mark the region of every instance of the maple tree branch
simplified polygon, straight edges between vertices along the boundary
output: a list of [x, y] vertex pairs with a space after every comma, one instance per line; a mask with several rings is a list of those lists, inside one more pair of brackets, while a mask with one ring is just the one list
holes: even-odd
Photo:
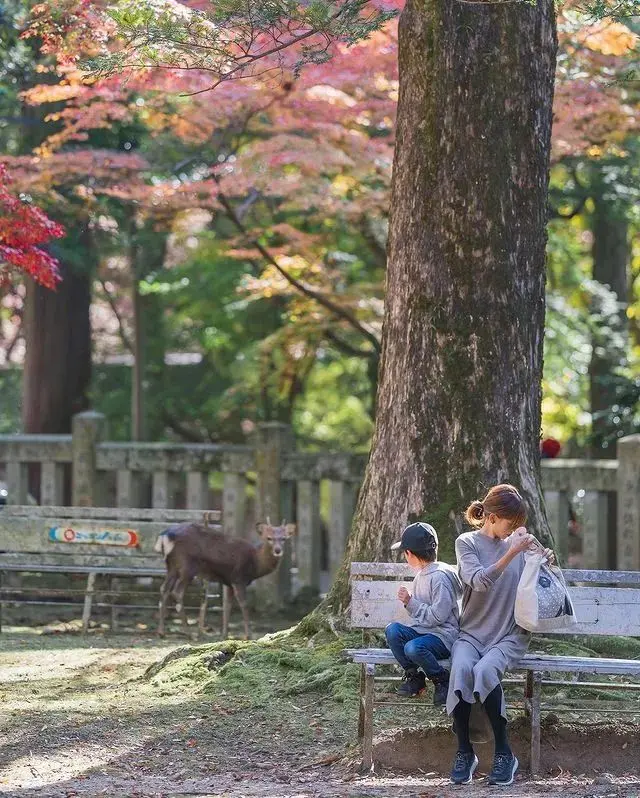
[[8, 343], [5, 349], [5, 362], [10, 362], [13, 351], [21, 337], [23, 337], [23, 321], [22, 314], [20, 314], [20, 320], [16, 328], [15, 334], [12, 338]]
[[183, 438], [183, 439], [192, 443], [201, 443], [214, 442], [213, 436], [209, 436], [206, 438], [186, 426], [165, 409], [164, 409], [162, 413], [163, 422], [172, 430]]
[[[250, 235], [245, 225], [238, 217], [233, 207], [224, 193], [219, 189], [218, 198], [227, 215], [236, 227], [268, 263], [273, 266], [286, 281], [305, 296], [315, 301], [335, 316], [347, 322], [371, 343], [375, 351], [380, 351], [381, 346], [376, 336], [351, 313], [328, 299], [322, 294], [310, 288], [287, 272], [261, 243]], [[213, 174], [213, 178], [219, 188], [220, 183], [217, 175]]]
[[338, 336], [334, 332], [329, 329], [325, 330], [325, 337], [339, 349], [344, 353], [351, 356], [367, 359], [378, 356], [378, 351], [370, 350], [363, 350], [349, 343]]
[[587, 200], [587, 195], [584, 195], [570, 211], [566, 213], [561, 212], [559, 209], [550, 204], [549, 207], [549, 214], [551, 218], [570, 219], [574, 218], [577, 215], [583, 210]]
[[382, 268], [386, 268], [387, 258], [386, 247], [380, 243], [369, 226], [366, 219], [362, 219], [359, 226], [361, 234], [365, 242], [375, 259], [377, 265]]
[[125, 329], [123, 319], [117, 308], [117, 305], [114, 298], [108, 289], [105, 282], [102, 278], [97, 278], [100, 284], [110, 307], [118, 323], [120, 336], [126, 348], [132, 355], [134, 351], [132, 343]]

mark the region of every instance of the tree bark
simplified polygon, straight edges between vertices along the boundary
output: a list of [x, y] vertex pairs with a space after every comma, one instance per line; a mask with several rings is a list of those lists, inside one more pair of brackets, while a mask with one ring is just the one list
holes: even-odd
[[146, 441], [146, 427], [144, 375], [145, 374], [146, 334], [143, 311], [143, 300], [140, 294], [138, 278], [133, 273], [132, 280], [133, 351], [133, 361], [131, 377], [131, 435], [133, 441]]
[[25, 433], [71, 433], [71, 416], [86, 409], [89, 405], [87, 396], [91, 374], [90, 280], [88, 274], [79, 274], [62, 263], [62, 280], [55, 292], [27, 280], [24, 316], [26, 347], [23, 390], [23, 425]]
[[[611, 408], [617, 403], [616, 380], [615, 372], [627, 356], [629, 333], [625, 309], [629, 299], [630, 288], [629, 275], [631, 253], [628, 222], [624, 208], [603, 196], [601, 190], [596, 190], [593, 196], [594, 208], [591, 220], [591, 227], [593, 235], [593, 280], [609, 287], [615, 294], [620, 305], [619, 313], [606, 326], [607, 330], [597, 330], [593, 337], [593, 347], [589, 373], [590, 381], [590, 406], [592, 415], [591, 454], [597, 458], [616, 458], [615, 429], [611, 422]], [[603, 308], [593, 308], [600, 313]]]
[[385, 314], [374, 440], [343, 567], [329, 595], [329, 607], [335, 611], [347, 604], [348, 563], [353, 560], [389, 560], [389, 546], [407, 522], [423, 519], [433, 523], [441, 537], [440, 557], [452, 561], [454, 537], [463, 531], [462, 511], [496, 482], [510, 481], [522, 490], [528, 502], [531, 531], [543, 539], [550, 538], [539, 484], [539, 445], [545, 272], [546, 212], [556, 39], [553, 3], [468, 4], [449, 0], [408, 0], [399, 22], [400, 89], [392, 193]]

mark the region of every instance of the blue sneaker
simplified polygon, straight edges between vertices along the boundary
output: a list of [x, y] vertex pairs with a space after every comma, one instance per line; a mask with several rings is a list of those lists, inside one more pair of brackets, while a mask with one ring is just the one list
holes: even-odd
[[415, 669], [407, 669], [404, 673], [400, 687], [396, 691], [399, 696], [406, 697], [415, 697], [420, 695], [425, 690], [426, 680], [424, 673]]
[[520, 763], [512, 752], [507, 753], [496, 753], [494, 757], [493, 767], [488, 780], [490, 785], [507, 786], [512, 784]]
[[473, 751], [469, 752], [457, 751], [450, 777], [452, 783], [458, 785], [471, 783], [473, 775], [478, 765], [478, 759]]

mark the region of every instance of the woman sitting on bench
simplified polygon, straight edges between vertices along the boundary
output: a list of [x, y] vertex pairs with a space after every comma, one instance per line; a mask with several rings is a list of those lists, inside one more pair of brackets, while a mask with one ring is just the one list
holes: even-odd
[[519, 763], [509, 746], [506, 730], [506, 706], [501, 681], [507, 669], [516, 665], [527, 651], [531, 635], [516, 624], [514, 614], [516, 592], [524, 564], [524, 553], [535, 541], [522, 525], [527, 520], [524, 499], [512, 485], [502, 484], [492, 488], [482, 501], [474, 501], [466, 510], [466, 518], [475, 531], [459, 535], [455, 544], [459, 574], [464, 586], [459, 636], [453, 646], [450, 682], [447, 700], [447, 712], [453, 716], [458, 748], [450, 778], [454, 784], [470, 784], [478, 762], [470, 740], [469, 727], [472, 704], [478, 701], [482, 703], [489, 719], [495, 739], [495, 757], [488, 783], [498, 785], [512, 785]]

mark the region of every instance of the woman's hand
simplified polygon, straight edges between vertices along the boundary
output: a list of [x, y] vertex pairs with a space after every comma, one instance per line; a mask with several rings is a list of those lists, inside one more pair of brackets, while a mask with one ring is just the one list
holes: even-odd
[[509, 536], [508, 540], [510, 548], [510, 552], [517, 554], [530, 549], [535, 542], [535, 537], [527, 532], [525, 527], [519, 527]]
[[548, 548], [544, 548], [544, 554], [546, 558], [549, 565], [554, 565], [555, 563], [555, 555], [552, 549]]
[[411, 598], [411, 595], [405, 586], [401, 586], [398, 591], [397, 596], [400, 601], [406, 606]]

